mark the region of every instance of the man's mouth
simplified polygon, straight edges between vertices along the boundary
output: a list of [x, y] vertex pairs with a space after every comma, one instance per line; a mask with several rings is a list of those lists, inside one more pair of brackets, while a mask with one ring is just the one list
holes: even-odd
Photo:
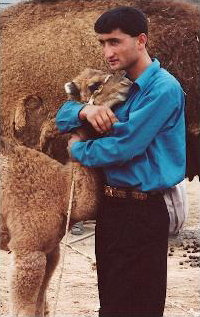
[[118, 62], [118, 59], [112, 59], [108, 60], [109, 65], [110, 64], [113, 64]]

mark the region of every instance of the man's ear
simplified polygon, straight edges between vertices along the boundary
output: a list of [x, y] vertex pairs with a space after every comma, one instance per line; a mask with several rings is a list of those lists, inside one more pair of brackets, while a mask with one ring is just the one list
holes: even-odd
[[138, 48], [141, 49], [142, 49], [146, 46], [147, 42], [147, 35], [144, 33], [142, 33], [138, 35]]

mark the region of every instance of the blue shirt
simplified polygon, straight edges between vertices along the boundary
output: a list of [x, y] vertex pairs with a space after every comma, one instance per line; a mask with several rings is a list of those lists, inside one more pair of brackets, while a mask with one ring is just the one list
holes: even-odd
[[[105, 136], [98, 139], [79, 142], [74, 143], [71, 148], [71, 155], [87, 167], [103, 167], [106, 178], [109, 185], [119, 187], [133, 186], [138, 189], [144, 191], [163, 189], [171, 187], [183, 180], [185, 176], [186, 151], [185, 144], [184, 94], [179, 82], [169, 73], [161, 67], [158, 60], [154, 59], [141, 75], [136, 79], [132, 86], [130, 95], [125, 103], [117, 107], [115, 114], [119, 121], [113, 124], [112, 132]], [[61, 131], [69, 131], [81, 125], [78, 115], [83, 105], [77, 102], [69, 101], [64, 104], [57, 114], [56, 119], [57, 128]]]

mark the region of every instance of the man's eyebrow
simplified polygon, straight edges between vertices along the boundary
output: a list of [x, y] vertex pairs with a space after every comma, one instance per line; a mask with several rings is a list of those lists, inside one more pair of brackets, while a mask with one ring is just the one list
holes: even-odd
[[120, 42], [120, 39], [118, 38], [112, 37], [114, 38], [105, 39], [107, 40], [99, 39], [98, 38], [99, 43], [103, 44], [107, 42]]

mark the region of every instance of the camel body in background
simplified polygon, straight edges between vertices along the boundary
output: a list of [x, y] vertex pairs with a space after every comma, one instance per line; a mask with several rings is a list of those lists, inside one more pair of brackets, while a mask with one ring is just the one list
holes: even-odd
[[[14, 264], [11, 271], [11, 317], [44, 316], [46, 288], [59, 259], [59, 243], [65, 232], [66, 221], [72, 175], [72, 167], [66, 150], [68, 137], [57, 132], [51, 137], [51, 124], [59, 107], [67, 99], [63, 88], [65, 83], [75, 77], [86, 67], [101, 69], [107, 72], [107, 67], [93, 31], [93, 24], [100, 14], [109, 8], [120, 5], [136, 5], [148, 15], [150, 32], [148, 50], [152, 57], [156, 57], [161, 61], [161, 65], [179, 79], [187, 95], [186, 117], [187, 131], [187, 176], [191, 181], [195, 175], [199, 175], [199, 106], [199, 12], [198, 7], [187, 3], [163, 2], [145, 0], [91, 1], [62, 0], [52, 2], [40, 1], [21, 3], [1, 12], [2, 58], [2, 80], [1, 99], [2, 103], [1, 120], [1, 134], [10, 139], [11, 145], [3, 151], [2, 184], [1, 247], [13, 251]], [[87, 218], [88, 214], [98, 203], [98, 196], [92, 194], [99, 192], [98, 184], [102, 185], [99, 174], [96, 178], [78, 164], [73, 169], [73, 177], [78, 185], [75, 189], [74, 196], [75, 201], [79, 194], [83, 206], [87, 204], [88, 210], [80, 209], [78, 201], [73, 205], [72, 222]], [[93, 183], [94, 191], [89, 197], [79, 186], [85, 184], [80, 179], [80, 174], [89, 181], [84, 189]], [[42, 149], [48, 155], [38, 152]]]
[[[1, 69], [2, 76], [1, 103], [1, 135], [9, 137], [20, 144], [40, 150], [40, 138], [50, 121], [54, 118], [59, 107], [67, 99], [63, 87], [65, 83], [75, 77], [87, 67], [108, 71], [102, 52], [93, 29], [94, 21], [105, 11], [110, 8], [121, 5], [129, 5], [138, 7], [146, 13], [149, 21], [149, 30], [148, 51], [151, 56], [159, 59], [162, 66], [170, 72], [180, 81], [186, 94], [187, 156], [187, 170], [186, 175], [191, 181], [195, 175], [199, 175], [199, 135], [200, 131], [199, 122], [199, 7], [188, 3], [169, 1], [135, 0], [79, 0], [38, 1], [20, 3], [1, 12], [1, 56], [2, 60]], [[62, 163], [66, 163], [69, 158], [66, 150], [68, 138], [62, 134], [57, 134], [43, 150], [46, 154]]]

